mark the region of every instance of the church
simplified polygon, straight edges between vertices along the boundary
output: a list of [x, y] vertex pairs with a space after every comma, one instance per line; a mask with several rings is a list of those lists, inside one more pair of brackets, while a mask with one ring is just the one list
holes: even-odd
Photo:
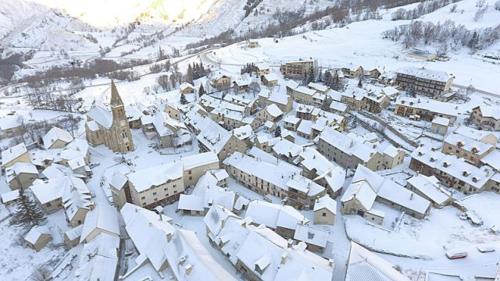
[[103, 144], [114, 152], [126, 153], [134, 150], [134, 146], [130, 128], [127, 119], [123, 102], [113, 81], [111, 83], [111, 97], [110, 102], [111, 112], [107, 109], [99, 105], [94, 105], [87, 114], [87, 121], [85, 125], [87, 141], [93, 146], [95, 146]]

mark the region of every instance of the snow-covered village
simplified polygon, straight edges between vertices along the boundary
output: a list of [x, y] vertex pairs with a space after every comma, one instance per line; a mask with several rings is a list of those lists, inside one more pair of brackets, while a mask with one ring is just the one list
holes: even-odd
[[0, 281], [163, 281], [239, 281], [500, 281], [500, 0], [72, 0], [0, 0], [0, 242]]

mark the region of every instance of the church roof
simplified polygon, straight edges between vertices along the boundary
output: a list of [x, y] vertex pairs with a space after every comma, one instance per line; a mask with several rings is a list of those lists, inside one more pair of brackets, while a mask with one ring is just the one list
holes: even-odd
[[123, 106], [123, 102], [119, 94], [115, 84], [113, 80], [111, 82], [111, 99], [110, 101], [111, 107], [116, 106]]

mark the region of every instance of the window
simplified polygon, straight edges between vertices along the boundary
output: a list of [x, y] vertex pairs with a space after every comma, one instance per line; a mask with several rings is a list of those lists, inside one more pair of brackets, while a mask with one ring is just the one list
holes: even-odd
[[324, 217], [326, 217], [327, 213], [326, 215], [326, 212], [323, 212], [322, 215]]

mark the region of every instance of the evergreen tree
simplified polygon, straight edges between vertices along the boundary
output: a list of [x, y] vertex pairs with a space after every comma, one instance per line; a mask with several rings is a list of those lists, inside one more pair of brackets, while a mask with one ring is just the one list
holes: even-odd
[[317, 81], [322, 82], [323, 82], [322, 71], [319, 71]]
[[206, 94], [206, 92], [203, 86], [204, 85], [200, 85], [200, 87], [198, 93], [199, 97], [200, 97]]
[[185, 105], [185, 104], [189, 103], [188, 102], [184, 94], [181, 94], [180, 100], [181, 104]]
[[41, 224], [45, 219], [43, 211], [39, 207], [36, 202], [25, 193], [24, 188], [19, 188], [19, 197], [17, 205], [16, 212], [12, 218], [10, 223], [28, 228], [32, 227], [32, 226]]
[[192, 84], [193, 82], [193, 68], [190, 63], [190, 65], [188, 67], [187, 72], [185, 76], [185, 81]]
[[363, 87], [362, 80], [361, 76], [358, 81], [358, 87], [361, 88]]
[[276, 137], [281, 137], [281, 127], [279, 126], [278, 125], [274, 133], [275, 138]]
[[332, 87], [333, 83], [331, 82], [333, 82], [333, 78], [330, 71], [326, 71], [324, 75], [323, 81], [328, 87]]

